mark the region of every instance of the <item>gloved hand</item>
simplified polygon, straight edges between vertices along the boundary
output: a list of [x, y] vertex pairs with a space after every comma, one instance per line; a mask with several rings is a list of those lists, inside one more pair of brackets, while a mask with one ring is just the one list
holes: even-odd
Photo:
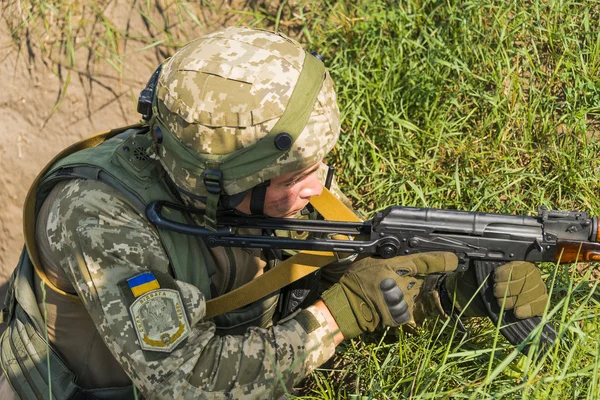
[[396, 327], [409, 321], [412, 317], [413, 302], [419, 291], [422, 281], [416, 279], [415, 276], [450, 272], [456, 269], [458, 262], [457, 258], [453, 253], [437, 252], [432, 252], [385, 259], [365, 258], [355, 262], [342, 277], [339, 282], [322, 294], [322, 298], [346, 339], [353, 338], [366, 331], [371, 332], [378, 328], [389, 327]]
[[[496, 269], [491, 277], [493, 281], [493, 293], [499, 306], [505, 301], [504, 310], [514, 309], [514, 313], [517, 318], [523, 319], [543, 314], [548, 299], [546, 287], [541, 277], [541, 273], [538, 267], [531, 263], [523, 261], [512, 261]], [[464, 316], [470, 317], [477, 316], [487, 316], [488, 312], [478, 291], [479, 287], [473, 269], [462, 273], [456, 273], [450, 274], [445, 277], [430, 277], [424, 284], [416, 306], [417, 321], [420, 322], [425, 316], [445, 314], [454, 308]], [[447, 297], [440, 298], [440, 292], [447, 290]]]

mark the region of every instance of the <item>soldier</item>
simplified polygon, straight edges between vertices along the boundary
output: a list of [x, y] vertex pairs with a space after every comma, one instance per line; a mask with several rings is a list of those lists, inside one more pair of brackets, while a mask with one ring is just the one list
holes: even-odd
[[[322, 191], [323, 158], [333, 147], [339, 136], [339, 113], [332, 80], [321, 61], [284, 35], [246, 28], [229, 28], [192, 41], [160, 66], [149, 86], [152, 108], [145, 112], [148, 122], [122, 132], [99, 145], [65, 155], [54, 161], [36, 187], [35, 242], [23, 255], [13, 277], [4, 316], [9, 328], [2, 338], [1, 362], [4, 373], [0, 387], [1, 398], [42, 399], [51, 394], [55, 399], [208, 398], [278, 398], [332, 355], [339, 342], [379, 328], [400, 326], [416, 316], [449, 314], [453, 308], [463, 309], [478, 290], [468, 276], [456, 274], [457, 258], [451, 253], [430, 253], [383, 260], [364, 258], [349, 266], [337, 264], [323, 269], [324, 280], [330, 287], [313, 304], [282, 318], [280, 292], [266, 293], [261, 300], [215, 318], [206, 318], [206, 300], [219, 297], [257, 278], [278, 263], [279, 254], [259, 249], [208, 248], [201, 238], [155, 227], [144, 215], [147, 204], [159, 200], [205, 210], [204, 218], [195, 213], [165, 210], [172, 220], [215, 229], [218, 209], [233, 209], [240, 213], [292, 218]], [[510, 284], [507, 308], [514, 307], [521, 318], [541, 314], [548, 297], [538, 269], [531, 264], [519, 265], [523, 275], [511, 274], [512, 263], [500, 268], [495, 281], [500, 302]], [[469, 315], [486, 315], [478, 295], [464, 312]], [[417, 297], [425, 275], [425, 290]]]

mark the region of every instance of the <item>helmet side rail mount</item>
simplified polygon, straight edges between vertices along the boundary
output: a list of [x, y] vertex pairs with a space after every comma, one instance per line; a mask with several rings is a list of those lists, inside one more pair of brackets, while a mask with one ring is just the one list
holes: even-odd
[[142, 114], [142, 119], [148, 123], [152, 117], [152, 103], [155, 96], [156, 89], [158, 82], [159, 76], [162, 69], [162, 65], [161, 63], [154, 72], [148, 82], [146, 86], [140, 93], [138, 100], [137, 109], [138, 113]]

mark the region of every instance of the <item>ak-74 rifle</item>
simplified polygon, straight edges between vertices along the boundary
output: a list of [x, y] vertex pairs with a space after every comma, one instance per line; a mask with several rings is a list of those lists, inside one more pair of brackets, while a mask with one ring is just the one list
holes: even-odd
[[[529, 347], [526, 341], [531, 333], [541, 322], [541, 318], [517, 319], [511, 311], [501, 313], [487, 279], [494, 269], [508, 262], [518, 260], [537, 262], [570, 263], [579, 261], [588, 262], [600, 261], [600, 235], [598, 217], [590, 217], [587, 212], [571, 211], [555, 211], [540, 207], [537, 216], [525, 216], [463, 211], [393, 206], [377, 213], [372, 220], [361, 222], [351, 222], [273, 218], [239, 215], [231, 211], [218, 214], [219, 228], [214, 232], [202, 227], [182, 224], [165, 218], [160, 214], [163, 207], [174, 208], [186, 212], [202, 212], [159, 201], [150, 204], [146, 211], [147, 216], [157, 227], [187, 234], [203, 236], [205, 243], [209, 246], [328, 251], [338, 253], [356, 253], [386, 258], [423, 252], [446, 251], [455, 253], [459, 260], [458, 271], [464, 271], [474, 267], [481, 294], [492, 321], [496, 324], [500, 321], [501, 331], [508, 340], [526, 353]], [[301, 240], [274, 236], [235, 234], [233, 228], [255, 228], [274, 231], [281, 230], [311, 232], [314, 239]], [[540, 336], [540, 348], [544, 349], [554, 342], [556, 334], [551, 324], [544, 324]], [[332, 239], [333, 234], [344, 235], [348, 240]]]

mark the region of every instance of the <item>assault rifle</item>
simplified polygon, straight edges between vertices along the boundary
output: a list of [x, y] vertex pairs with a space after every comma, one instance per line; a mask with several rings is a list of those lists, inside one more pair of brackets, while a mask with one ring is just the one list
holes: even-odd
[[[487, 279], [494, 269], [510, 261], [521, 260], [533, 262], [571, 263], [578, 261], [600, 261], [600, 234], [597, 217], [591, 218], [586, 212], [572, 211], [555, 211], [540, 207], [537, 216], [524, 216], [423, 208], [392, 206], [380, 212], [371, 220], [363, 222], [348, 222], [273, 218], [239, 215], [232, 212], [221, 212], [218, 216], [219, 227], [216, 232], [197, 226], [183, 224], [164, 218], [161, 212], [164, 207], [202, 214], [202, 210], [192, 210], [176, 205], [158, 201], [150, 204], [146, 211], [148, 218], [160, 228], [168, 229], [187, 234], [203, 236], [205, 243], [209, 246], [328, 251], [339, 253], [357, 253], [386, 258], [423, 252], [440, 251], [454, 252], [459, 258], [459, 271], [475, 268], [476, 277], [482, 288], [480, 292], [492, 321], [497, 324], [500, 318], [501, 332], [514, 345], [521, 345], [521, 351], [526, 352], [529, 346], [525, 341], [529, 335], [541, 322], [541, 317], [518, 320], [510, 310], [501, 314]], [[301, 240], [273, 236], [245, 235], [235, 234], [233, 228], [256, 228], [268, 231], [282, 230], [311, 232], [313, 239]], [[540, 336], [540, 348], [544, 349], [555, 340], [556, 334], [551, 324], [544, 324]], [[347, 236], [348, 240], [332, 239], [334, 234]]]

